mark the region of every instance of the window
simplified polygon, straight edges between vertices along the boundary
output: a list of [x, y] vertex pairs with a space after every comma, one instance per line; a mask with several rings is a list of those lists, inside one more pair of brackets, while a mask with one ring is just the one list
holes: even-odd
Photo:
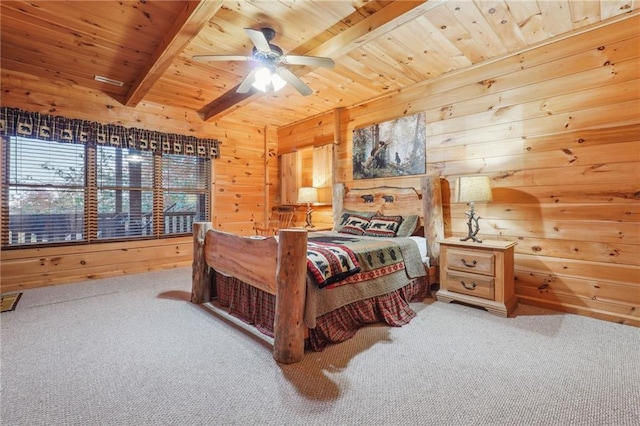
[[207, 197], [209, 186], [208, 172], [209, 164], [203, 158], [174, 155], [164, 155], [162, 159], [163, 178], [162, 182], [164, 209], [164, 219], [163, 234], [191, 232], [193, 221], [203, 221], [208, 217], [208, 204]]
[[18, 137], [11, 137], [5, 149], [5, 181], [3, 185], [3, 205], [8, 205], [8, 228], [5, 242], [10, 245], [62, 242], [84, 240], [85, 236], [84, 229], [85, 147], [81, 145], [48, 142]]
[[191, 233], [193, 220], [209, 220], [210, 158], [142, 151], [105, 145], [88, 145], [48, 141], [12, 136], [3, 140], [8, 142], [4, 147], [2, 205], [8, 213], [8, 220], [3, 221], [2, 248], [46, 244], [67, 244], [74, 242], [125, 240], [181, 235]]
[[98, 230], [97, 239], [147, 236], [153, 235], [153, 190], [154, 168], [153, 153], [106, 146], [98, 146], [96, 156], [97, 169], [96, 176], [98, 216], [97, 215]]

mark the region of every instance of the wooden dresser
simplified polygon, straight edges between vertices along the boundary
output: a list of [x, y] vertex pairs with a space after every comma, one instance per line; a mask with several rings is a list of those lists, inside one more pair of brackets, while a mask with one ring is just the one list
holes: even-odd
[[485, 240], [481, 243], [469, 242], [462, 242], [457, 236], [440, 241], [440, 288], [435, 297], [440, 301], [447, 302], [456, 301], [485, 308], [490, 313], [506, 317], [510, 315], [517, 306], [517, 300], [514, 289], [514, 249], [516, 242]]

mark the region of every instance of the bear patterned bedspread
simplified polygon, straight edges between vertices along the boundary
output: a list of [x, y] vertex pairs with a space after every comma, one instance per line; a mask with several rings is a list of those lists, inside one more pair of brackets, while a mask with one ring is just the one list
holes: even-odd
[[355, 255], [348, 247], [339, 244], [323, 242], [314, 242], [308, 241], [307, 246], [307, 267], [310, 278], [321, 288], [324, 288], [341, 281], [357, 273], [361, 270]]
[[311, 328], [315, 328], [315, 319], [319, 316], [355, 301], [377, 296], [397, 290], [406, 285], [414, 279], [426, 275], [427, 273], [416, 242], [409, 238], [389, 238], [354, 236], [331, 231], [309, 233], [309, 247], [327, 245], [331, 246], [344, 247], [354, 254], [357, 261], [357, 268], [350, 267], [350, 272], [344, 274], [346, 278], [320, 286], [313, 277], [312, 271], [308, 274], [305, 310], [305, 324]]

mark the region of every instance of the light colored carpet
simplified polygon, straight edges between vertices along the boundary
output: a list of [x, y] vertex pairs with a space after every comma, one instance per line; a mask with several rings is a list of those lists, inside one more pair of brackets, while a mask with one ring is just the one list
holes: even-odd
[[0, 372], [1, 425], [640, 425], [640, 329], [521, 305], [513, 318], [500, 318], [474, 308], [438, 302], [414, 304], [420, 315], [401, 329], [377, 325], [360, 330], [355, 338], [317, 353], [307, 353], [303, 361], [292, 365], [278, 365], [264, 342], [189, 301], [191, 268], [163, 271], [25, 291], [16, 310], [1, 316]]

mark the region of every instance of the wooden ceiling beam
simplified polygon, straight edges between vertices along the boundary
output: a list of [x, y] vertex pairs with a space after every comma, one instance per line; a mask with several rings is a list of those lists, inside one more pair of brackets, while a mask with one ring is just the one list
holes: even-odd
[[159, 44], [149, 61], [143, 69], [127, 94], [124, 102], [125, 106], [134, 107], [143, 99], [154, 84], [170, 66], [174, 58], [182, 52], [188, 44], [202, 29], [218, 11], [222, 5], [223, 0], [191, 0], [186, 2], [181, 14], [177, 16], [171, 28]]
[[[339, 57], [357, 48], [381, 35], [422, 15], [428, 11], [446, 2], [448, 0], [432, 0], [428, 1], [400, 1], [394, 2], [316, 47], [304, 53], [296, 53], [300, 55], [305, 55], [327, 57]], [[206, 121], [211, 121], [222, 117], [255, 100], [264, 95], [262, 92], [254, 92], [250, 94], [240, 94], [235, 92], [237, 86], [222, 96], [223, 101], [217, 100], [210, 103], [198, 111], [199, 115]], [[314, 67], [303, 67], [296, 70], [295, 75], [300, 76], [312, 71]]]
[[338, 34], [324, 43], [306, 53], [306, 55], [317, 56], [341, 56], [386, 33], [424, 14], [430, 10], [447, 2], [449, 0], [428, 0], [426, 1], [401, 1], [393, 2], [376, 13], [357, 23], [348, 29]]

